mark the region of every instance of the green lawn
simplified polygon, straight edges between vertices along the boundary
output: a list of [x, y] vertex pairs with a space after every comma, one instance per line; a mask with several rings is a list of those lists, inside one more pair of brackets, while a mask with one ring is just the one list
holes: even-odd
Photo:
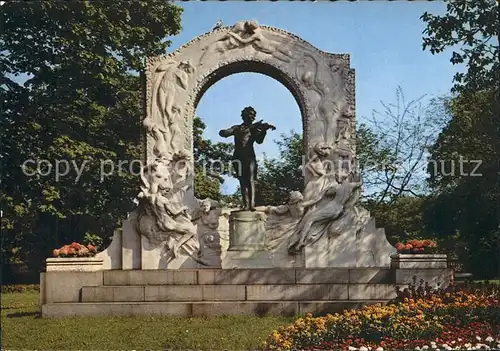
[[38, 292], [25, 292], [21, 293], [3, 293], [1, 303], [2, 349], [101, 349], [128, 349], [153, 349], [232, 350], [247, 350], [259, 347], [268, 334], [279, 326], [291, 323], [296, 318], [270, 317], [251, 317], [247, 316], [200, 318], [160, 317], [122, 317], [41, 319], [39, 313]]

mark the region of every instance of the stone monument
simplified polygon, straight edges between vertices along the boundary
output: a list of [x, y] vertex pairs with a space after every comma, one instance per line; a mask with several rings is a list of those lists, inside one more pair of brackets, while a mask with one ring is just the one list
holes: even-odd
[[[356, 171], [354, 70], [350, 66], [349, 55], [323, 52], [293, 34], [280, 29], [260, 25], [255, 21], [241, 21], [229, 27], [218, 26], [211, 31], [194, 39], [168, 55], [149, 58], [147, 62], [144, 127], [146, 144], [138, 208], [124, 221], [122, 229], [115, 232], [111, 245], [94, 258], [77, 261], [70, 259], [51, 259], [47, 261], [47, 272], [41, 275], [42, 316], [117, 314], [200, 315], [232, 313], [263, 313], [292, 314], [313, 311], [333, 311], [368, 301], [376, 302], [392, 298], [395, 280], [403, 281], [412, 271], [392, 277], [391, 256], [397, 251], [387, 240], [383, 228], [377, 228], [368, 211], [356, 205], [362, 183]], [[304, 151], [307, 162], [304, 167], [305, 183], [303, 192], [293, 191], [281, 206], [254, 207], [255, 156], [252, 142], [261, 143], [273, 125], [261, 122], [254, 123], [255, 111], [249, 106], [242, 111], [243, 123], [219, 132], [224, 137], [234, 136], [236, 144], [234, 161], [238, 161], [239, 177], [245, 208], [228, 208], [210, 199], [198, 199], [194, 197], [193, 121], [196, 107], [205, 91], [220, 79], [238, 72], [258, 72], [276, 79], [289, 89], [298, 103], [302, 116]], [[441, 262], [439, 266], [441, 276], [448, 277], [448, 271]], [[414, 262], [414, 270], [422, 265], [422, 259]]]
[[[224, 268], [281, 267], [361, 267], [390, 266], [390, 255], [396, 251], [386, 240], [383, 229], [378, 229], [367, 211], [357, 206], [361, 183], [356, 171], [354, 70], [349, 67], [349, 55], [324, 53], [294, 35], [278, 29], [259, 25], [256, 21], [241, 21], [230, 27], [221, 27], [195, 39], [171, 54], [149, 59], [147, 67], [146, 102], [147, 112], [143, 122], [146, 133], [146, 164], [141, 177], [142, 183], [139, 207], [130, 217], [121, 239], [128, 243], [121, 260], [131, 259], [126, 267], [147, 269], [220, 267]], [[208, 199], [204, 202], [194, 197], [193, 186], [194, 171], [192, 144], [192, 127], [195, 108], [203, 93], [214, 83], [225, 76], [242, 71], [261, 72], [279, 80], [293, 93], [302, 113], [304, 147], [307, 163], [304, 168], [305, 186], [303, 194], [294, 194], [284, 207], [256, 209], [254, 205], [256, 166], [253, 144], [263, 142], [267, 132], [276, 128], [269, 123], [255, 122], [256, 112], [251, 106], [242, 110], [243, 123], [220, 131], [222, 137], [234, 137], [233, 169], [240, 183], [244, 209], [223, 208]], [[229, 245], [221, 243], [226, 233], [219, 233], [218, 227], [229, 229]], [[204, 218], [212, 218], [208, 227]]]

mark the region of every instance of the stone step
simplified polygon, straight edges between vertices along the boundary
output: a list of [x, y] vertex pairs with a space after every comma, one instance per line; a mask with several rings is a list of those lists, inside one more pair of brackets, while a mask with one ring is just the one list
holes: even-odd
[[295, 301], [318, 300], [388, 300], [396, 297], [394, 285], [390, 284], [298, 284], [236, 285], [156, 285], [134, 286], [86, 286], [81, 289], [81, 302], [150, 302], [154, 301], [177, 302], [186, 301], [190, 302], [205, 301]]
[[92, 317], [111, 316], [184, 316], [188, 317], [201, 316], [248, 315], [255, 315], [259, 316], [270, 315], [292, 316], [303, 315], [310, 312], [316, 315], [323, 315], [330, 313], [341, 312], [346, 309], [359, 308], [363, 306], [387, 302], [385, 301], [367, 300], [338, 301], [333, 300], [329, 301], [303, 301], [299, 302], [287, 301], [256, 301], [234, 302], [120, 302], [86, 303], [82, 302], [72, 303], [51, 303], [42, 305], [42, 317], [59, 317], [82, 316]]
[[391, 272], [389, 268], [356, 268], [352, 269], [344, 268], [277, 268], [273, 269], [209, 269], [187, 270], [112, 270], [103, 272], [103, 285], [184, 285], [188, 284], [197, 285], [242, 284], [333, 284], [358, 283], [372, 283], [379, 284], [391, 282]]

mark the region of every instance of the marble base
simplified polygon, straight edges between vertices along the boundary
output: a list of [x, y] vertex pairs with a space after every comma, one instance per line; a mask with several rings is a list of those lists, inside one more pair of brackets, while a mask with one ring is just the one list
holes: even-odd
[[261, 212], [241, 211], [235, 211], [230, 214], [229, 221], [229, 246], [228, 251], [257, 251], [266, 249], [265, 215]]
[[262, 251], [227, 251], [226, 255], [222, 261], [222, 269], [249, 269], [272, 268], [285, 268], [304, 267], [304, 260], [303, 255], [290, 256], [285, 252], [281, 252], [279, 251], [275, 252], [260, 250]]

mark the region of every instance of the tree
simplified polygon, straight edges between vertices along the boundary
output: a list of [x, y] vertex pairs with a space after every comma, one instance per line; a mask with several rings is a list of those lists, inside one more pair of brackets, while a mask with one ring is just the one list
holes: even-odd
[[474, 91], [493, 88], [498, 90], [500, 69], [499, 54], [499, 35], [500, 21], [498, 15], [498, 1], [492, 0], [478, 0], [474, 1], [462, 0], [447, 0], [447, 13], [442, 16], [425, 13], [420, 18], [428, 25], [424, 31], [423, 48], [428, 50], [433, 54], [444, 52], [448, 48], [454, 48], [450, 61], [453, 64], [465, 64], [468, 70], [464, 73], [456, 73], [454, 78], [455, 84], [453, 91], [457, 92]]
[[[165, 1], [95, 2], [63, 2], [51, 0], [40, 2], [8, 2], [2, 5], [4, 22], [0, 45], [2, 80], [1, 97], [4, 109], [0, 128], [2, 144], [0, 156], [2, 167], [2, 261], [10, 260], [13, 252], [21, 253], [23, 259], [38, 264], [54, 247], [83, 238], [86, 233], [109, 237], [126, 213], [134, 207], [133, 203], [138, 187], [136, 169], [130, 168], [130, 161], [140, 159], [140, 120], [142, 116], [140, 79], [135, 72], [142, 70], [145, 57], [165, 54], [170, 42], [164, 38], [179, 33], [182, 8]], [[45, 170], [50, 163], [53, 168], [46, 176], [36, 173], [36, 161], [45, 160]], [[66, 164], [70, 167], [66, 175], [56, 177], [54, 168], [58, 160], [62, 173]], [[80, 177], [76, 177], [74, 165], [83, 168]], [[25, 160], [35, 160], [23, 169]], [[21, 83], [22, 77], [27, 77], [25, 83]]]
[[442, 122], [435, 115], [436, 110], [442, 105], [441, 99], [434, 99], [427, 103], [422, 102], [425, 96], [406, 102], [402, 87], [398, 87], [396, 91], [396, 99], [395, 103], [380, 102], [384, 110], [373, 110], [371, 118], [365, 123], [360, 123], [356, 131], [357, 151], [357, 157], [366, 190], [364, 197], [372, 203], [381, 204], [385, 202], [391, 203], [403, 196], [422, 196], [426, 194], [425, 171], [427, 151], [432, 144], [438, 132]]
[[256, 205], [277, 205], [286, 202], [289, 196], [290, 191], [297, 190], [302, 192], [304, 183], [304, 176], [302, 171], [303, 161], [303, 140], [300, 134], [291, 131], [289, 135], [285, 134], [281, 134], [281, 140], [274, 140], [279, 149], [280, 157], [276, 159], [265, 159], [258, 165], [259, 169], [258, 178], [256, 184]]
[[492, 108], [493, 93], [491, 91], [472, 94], [464, 94], [450, 101], [448, 105], [449, 112], [452, 117], [431, 149], [431, 161], [428, 168], [430, 184], [435, 194], [429, 201], [426, 216], [427, 227], [442, 237], [457, 236], [456, 240], [469, 249], [461, 252], [461, 258], [469, 269], [478, 275], [493, 276], [499, 272], [499, 265], [484, 263], [490, 260], [499, 264], [500, 232], [499, 227], [500, 211], [500, 191], [498, 163], [500, 159], [498, 135], [498, 115]]
[[[498, 3], [492, 0], [480, 0], [472, 2], [461, 0], [448, 2], [446, 15], [437, 16], [426, 13], [421, 17], [427, 26], [423, 40], [423, 48], [434, 54], [442, 52], [446, 49], [460, 47], [459, 52], [453, 51], [451, 59], [452, 64], [465, 64], [466, 72], [456, 74], [454, 79], [455, 83], [453, 90], [457, 94], [447, 105], [448, 114], [451, 118], [440, 134], [431, 150], [431, 160], [441, 162], [436, 167], [436, 162], [430, 162], [428, 170], [430, 176], [429, 181], [434, 193], [425, 216], [428, 228], [443, 236], [454, 236], [467, 249], [462, 252], [461, 258], [469, 269], [478, 277], [491, 277], [500, 274], [500, 124], [498, 118], [500, 112], [499, 89], [499, 60], [498, 29], [500, 25], [498, 14]], [[476, 177], [471, 173], [482, 174]], [[474, 168], [480, 163], [479, 168]]]
[[195, 196], [200, 199], [209, 198], [216, 200], [221, 200], [220, 184], [225, 180], [219, 175], [228, 171], [228, 166], [231, 160], [234, 147], [231, 143], [218, 142], [213, 144], [210, 140], [203, 138], [203, 132], [206, 126], [199, 117], [195, 117], [193, 123], [193, 144], [195, 164]]

